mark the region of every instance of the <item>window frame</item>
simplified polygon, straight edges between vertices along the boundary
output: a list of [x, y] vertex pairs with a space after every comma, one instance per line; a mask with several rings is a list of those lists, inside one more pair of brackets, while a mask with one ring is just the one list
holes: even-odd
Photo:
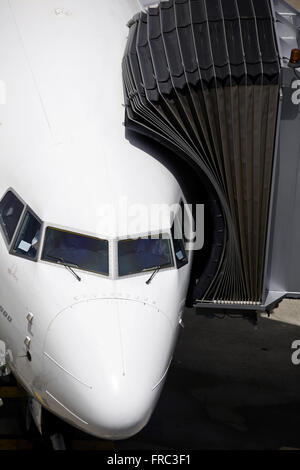
[[[15, 233], [9, 250], [9, 254], [24, 259], [34, 262], [38, 262], [39, 258], [40, 251], [42, 243], [43, 235], [44, 224], [41, 218], [27, 205], [26, 205], [21, 218], [20, 223], [17, 228]], [[15, 245], [21, 229], [25, 221], [25, 220], [27, 213], [29, 213], [41, 224], [40, 235], [39, 244], [36, 255], [34, 258], [21, 254], [15, 252], [15, 248], [14, 247]]]
[[8, 240], [5, 232], [1, 223], [0, 224], [0, 231], [5, 244], [8, 251], [10, 253], [11, 246], [14, 244], [14, 240], [16, 235], [19, 231], [20, 226], [23, 220], [24, 214], [26, 210], [27, 205], [25, 202], [14, 189], [10, 187], [6, 191], [1, 199], [0, 204], [1, 204], [9, 192], [11, 192], [23, 205], [23, 209], [17, 225], [14, 232], [13, 236], [10, 242]]
[[[189, 215], [186, 214], [186, 210], [185, 205], [187, 204], [181, 197], [179, 204], [178, 204], [180, 208], [179, 209], [175, 214], [171, 228], [172, 245], [173, 245], [175, 264], [178, 271], [190, 263], [190, 254], [189, 250], [186, 249], [187, 240], [185, 236], [185, 217]], [[181, 263], [180, 260], [178, 260], [176, 256], [175, 243], [176, 239], [174, 237], [174, 228], [176, 222], [180, 225], [181, 225], [182, 235], [181, 241], [182, 241], [184, 248], [186, 257], [185, 262]], [[182, 219], [180, 221], [179, 214], [181, 211], [181, 215]]]
[[[89, 238], [100, 241], [107, 242], [108, 262], [108, 274], [98, 272], [82, 268], [81, 266], [74, 268], [74, 269], [107, 279], [111, 279], [111, 253], [110, 246], [111, 242], [110, 239], [100, 238], [94, 235], [81, 232], [73, 231], [75, 230], [62, 227], [54, 226], [49, 224], [44, 223], [43, 230], [40, 247], [39, 246], [40, 255], [38, 258], [39, 262], [50, 264], [56, 266], [60, 266], [64, 268], [64, 265], [53, 260], [53, 261], [43, 258], [47, 229], [55, 230], [59, 232], [63, 232], [68, 233], [72, 235], [77, 235], [83, 237]], [[65, 265], [68, 266], [68, 263]]]
[[174, 248], [173, 244], [172, 235], [169, 229], [162, 232], [154, 232], [135, 235], [129, 238], [127, 237], [118, 237], [113, 240], [114, 244], [114, 269], [115, 279], [121, 280], [133, 277], [143, 276], [148, 275], [155, 270], [155, 267], [148, 269], [150, 270], [140, 271], [136, 273], [128, 274], [120, 277], [119, 270], [119, 242], [129, 241], [136, 240], [144, 238], [150, 238], [156, 235], [160, 235], [169, 241], [171, 257], [172, 257], [172, 264], [167, 266], [163, 266], [159, 269], [162, 271], [169, 270], [173, 270], [177, 269], [176, 265]]

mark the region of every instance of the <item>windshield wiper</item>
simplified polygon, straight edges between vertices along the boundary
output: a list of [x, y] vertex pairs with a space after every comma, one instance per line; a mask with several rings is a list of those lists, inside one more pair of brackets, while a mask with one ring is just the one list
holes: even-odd
[[165, 265], [161, 265], [161, 266], [156, 267], [150, 278], [146, 281], [146, 284], [149, 285], [152, 281], [153, 279], [156, 275], [162, 268]]
[[81, 282], [81, 278], [77, 275], [77, 273], [71, 268], [74, 267], [79, 269], [79, 266], [74, 264], [67, 264], [67, 262], [62, 258], [56, 257], [50, 256], [52, 255], [47, 255], [47, 257], [57, 261], [58, 264], [62, 264], [67, 270], [71, 272], [74, 277], [80, 282]]

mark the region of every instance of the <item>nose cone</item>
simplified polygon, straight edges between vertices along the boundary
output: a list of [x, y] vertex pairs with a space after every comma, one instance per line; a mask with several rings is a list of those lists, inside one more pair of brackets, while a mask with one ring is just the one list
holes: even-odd
[[49, 408], [58, 415], [89, 433], [108, 439], [120, 439], [129, 437], [140, 431], [147, 423], [158, 399], [162, 383], [170, 361], [176, 338], [177, 327], [172, 326], [168, 318], [154, 306], [131, 300], [101, 300], [97, 299], [79, 303], [59, 314], [49, 328], [44, 349], [44, 368], [48, 375], [46, 397]]

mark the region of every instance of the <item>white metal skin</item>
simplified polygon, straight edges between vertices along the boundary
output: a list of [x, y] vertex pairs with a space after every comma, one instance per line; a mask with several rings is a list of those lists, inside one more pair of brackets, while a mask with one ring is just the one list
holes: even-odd
[[[10, 187], [23, 199], [44, 223], [43, 230], [49, 225], [99, 237], [103, 236], [100, 213], [102, 204], [109, 204], [118, 211], [120, 199], [125, 198], [128, 204], [178, 204], [183, 197], [181, 189], [171, 173], [153, 158], [130, 144], [125, 137], [121, 63], [127, 36], [126, 22], [140, 9], [137, 0], [0, 0], [0, 79], [6, 86], [6, 104], [0, 104], [0, 200]], [[110, 278], [77, 270], [81, 283], [62, 266], [42, 261], [34, 262], [10, 254], [2, 234], [0, 241], [0, 339], [5, 341], [8, 365], [30, 394], [43, 406], [64, 420], [90, 434], [109, 439], [128, 438], [141, 430], [147, 423], [159, 397], [173, 353], [189, 283], [191, 260], [184, 268], [161, 269], [148, 286], [149, 272], [124, 278], [116, 277], [116, 251], [113, 240], [126, 234], [112, 226], [108, 237], [110, 241]], [[142, 227], [141, 232], [155, 231], [160, 228], [153, 223]], [[31, 362], [26, 356], [28, 349], [24, 342], [28, 336]], [[12, 318], [9, 322], [3, 310]]]

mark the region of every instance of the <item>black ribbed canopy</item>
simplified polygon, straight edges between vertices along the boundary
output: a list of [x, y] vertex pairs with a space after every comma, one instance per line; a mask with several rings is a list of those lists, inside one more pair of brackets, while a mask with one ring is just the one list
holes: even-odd
[[224, 249], [224, 254], [215, 270], [209, 285], [204, 291], [198, 286], [195, 295], [199, 300], [216, 300], [261, 302], [262, 297], [265, 251], [279, 91], [280, 69], [275, 38], [272, 12], [268, 0], [169, 0], [136, 16], [129, 24], [129, 36], [123, 63], [123, 72], [127, 125], [157, 140], [174, 150], [174, 159], [177, 153], [205, 173], [217, 194], [226, 219], [227, 233]]

